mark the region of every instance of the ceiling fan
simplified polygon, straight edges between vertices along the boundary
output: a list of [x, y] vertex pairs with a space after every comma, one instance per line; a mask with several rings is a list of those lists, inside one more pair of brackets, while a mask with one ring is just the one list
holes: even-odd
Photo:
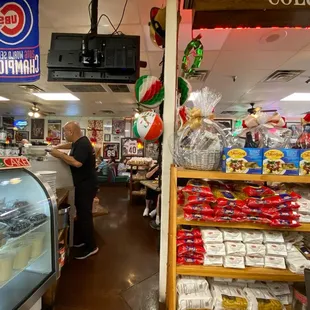
[[268, 113], [277, 112], [277, 110], [275, 109], [266, 110], [261, 108], [262, 107], [257, 107], [253, 106], [256, 104], [254, 102], [250, 102], [252, 103], [249, 103], [251, 107], [248, 110], [247, 108], [247, 113], [244, 114], [240, 117], [242, 118], [246, 117], [248, 115], [255, 115], [259, 112], [263, 112]]
[[51, 115], [51, 113], [45, 112], [41, 110], [38, 106], [38, 104], [33, 102], [31, 107], [28, 113], [28, 116], [36, 118], [39, 118], [41, 116], [46, 116]]

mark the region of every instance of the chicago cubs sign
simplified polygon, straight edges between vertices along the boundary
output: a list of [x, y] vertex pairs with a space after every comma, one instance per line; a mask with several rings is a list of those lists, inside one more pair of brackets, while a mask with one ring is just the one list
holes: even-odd
[[40, 77], [40, 61], [39, 38], [38, 13], [38, 0], [0, 0], [0, 82], [30, 82], [38, 80]]

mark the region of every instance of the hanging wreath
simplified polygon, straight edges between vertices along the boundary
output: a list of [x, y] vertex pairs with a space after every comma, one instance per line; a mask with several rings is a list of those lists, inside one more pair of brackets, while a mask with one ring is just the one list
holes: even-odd
[[[201, 41], [201, 36], [200, 34], [190, 42], [187, 46], [184, 52], [184, 55], [182, 61], [182, 65], [181, 67], [184, 74], [186, 76], [193, 74], [197, 68], [198, 69], [200, 67], [203, 57], [203, 53], [204, 53], [203, 49], [203, 45]], [[190, 62], [190, 55], [194, 55], [194, 59], [191, 65], [189, 64]]]

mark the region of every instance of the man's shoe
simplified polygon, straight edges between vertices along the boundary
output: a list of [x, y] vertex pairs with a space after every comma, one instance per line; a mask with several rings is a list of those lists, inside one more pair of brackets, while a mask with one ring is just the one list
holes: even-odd
[[85, 243], [81, 243], [79, 244], [75, 244], [72, 246], [76, 248], [80, 248], [86, 245], [85, 244]]
[[97, 246], [95, 249], [91, 251], [86, 249], [79, 254], [80, 255], [75, 256], [75, 259], [81, 260], [86, 259], [86, 258], [96, 254], [99, 250], [99, 249]]

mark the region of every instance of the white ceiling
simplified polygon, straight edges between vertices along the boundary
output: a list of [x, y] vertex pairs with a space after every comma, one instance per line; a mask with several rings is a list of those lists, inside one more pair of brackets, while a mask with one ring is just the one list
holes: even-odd
[[[222, 118], [221, 111], [238, 111], [237, 117], [246, 111], [249, 102], [255, 102], [264, 108], [278, 109], [284, 115], [290, 117], [300, 117], [301, 113], [310, 110], [310, 103], [280, 102], [280, 99], [294, 92], [310, 92], [310, 86], [304, 82], [310, 77], [310, 30], [302, 29], [262, 29], [228, 30], [208, 30], [194, 31], [193, 35], [202, 34], [205, 53], [201, 69], [211, 71], [205, 83], [193, 83], [193, 88], [198, 89], [205, 85], [214, 88], [222, 93], [223, 97], [216, 110], [217, 116]], [[116, 116], [132, 116], [135, 101], [133, 93], [117, 94], [113, 93], [106, 87], [108, 93], [74, 93], [80, 98], [80, 102], [49, 102], [40, 100], [22, 90], [15, 84], [0, 84], [0, 96], [11, 98], [9, 102], [0, 102], [0, 114], [8, 112], [17, 115], [26, 115], [31, 101], [39, 102], [43, 110], [54, 112], [58, 115], [73, 116], [77, 115], [88, 116], [101, 116], [99, 110], [113, 110]], [[41, 64], [42, 75], [40, 80], [34, 84], [48, 92], [68, 92], [63, 83], [47, 82], [46, 60], [52, 32], [72, 32], [87, 33], [89, 29], [88, 0], [40, 0], [40, 30]], [[123, 23], [119, 30], [126, 34], [139, 35], [141, 39], [141, 59], [148, 62], [147, 68], [141, 70], [141, 74], [150, 74], [159, 76], [161, 71], [159, 64], [162, 58], [162, 50], [153, 45], [149, 37], [149, 30], [148, 25], [150, 8], [154, 6], [161, 6], [163, 1], [129, 0]], [[99, 4], [99, 15], [103, 13], [107, 14], [115, 25], [118, 24], [125, 0], [101, 0]], [[179, 64], [184, 49], [192, 36], [190, 11], [182, 11], [182, 20], [179, 33]], [[265, 78], [278, 69], [293, 70], [306, 70], [303, 74], [287, 83], [262, 83]], [[112, 29], [105, 18], [101, 19], [98, 32], [106, 34], [111, 33]], [[266, 43], [266, 38], [271, 34], [279, 34], [280, 39], [272, 43]], [[238, 76], [234, 83], [232, 76]], [[128, 86], [133, 92], [133, 85]]]

